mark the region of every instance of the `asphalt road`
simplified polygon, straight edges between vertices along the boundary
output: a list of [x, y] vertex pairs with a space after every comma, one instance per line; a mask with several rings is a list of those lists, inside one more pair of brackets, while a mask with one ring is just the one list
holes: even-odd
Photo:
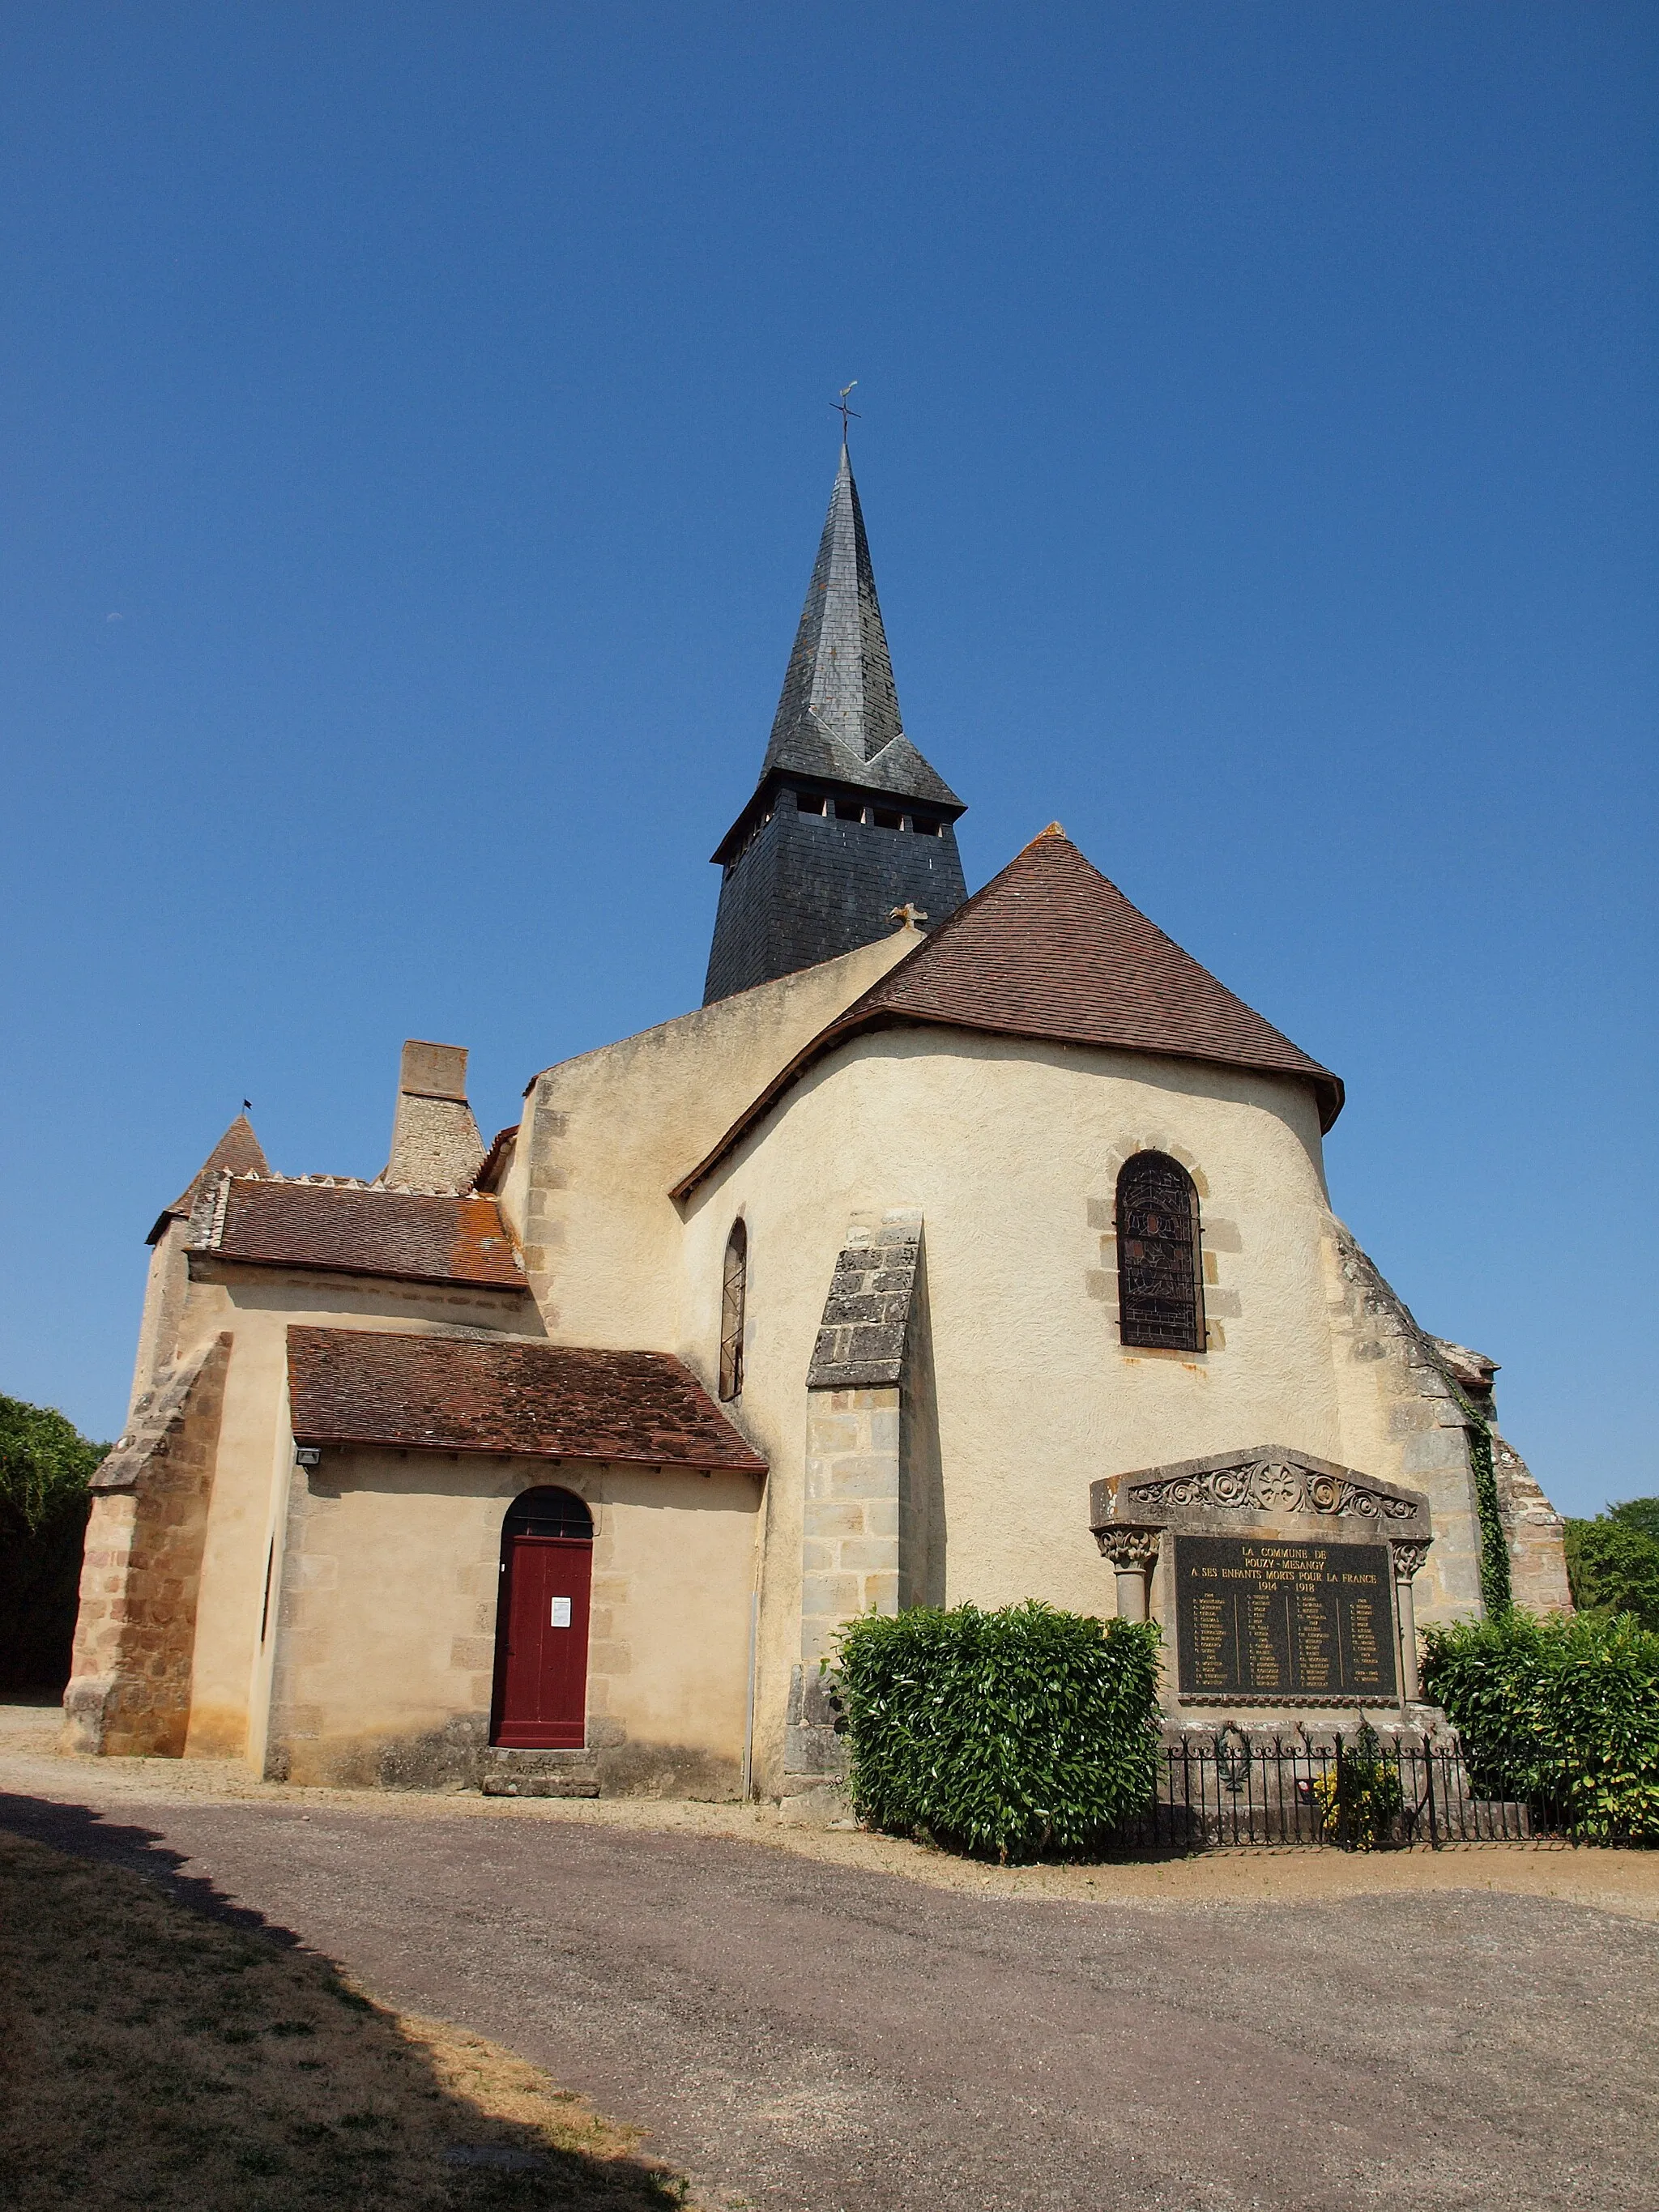
[[653, 2148], [730, 2201], [791, 2212], [1030, 2212], [1058, 2207], [1162, 2212], [1468, 2207], [1487, 2211], [1659, 2212], [1659, 1928], [1552, 1899], [1463, 1892], [1264, 1905], [1089, 1905], [960, 1893], [706, 1837], [525, 1820], [375, 1815], [274, 1803], [90, 1807], [14, 1796], [0, 1798], [0, 1823], [67, 1848], [146, 1868], [209, 1910], [248, 1911], [331, 1956], [389, 2003], [458, 2021], [522, 2052], [612, 2115], [647, 2127]]

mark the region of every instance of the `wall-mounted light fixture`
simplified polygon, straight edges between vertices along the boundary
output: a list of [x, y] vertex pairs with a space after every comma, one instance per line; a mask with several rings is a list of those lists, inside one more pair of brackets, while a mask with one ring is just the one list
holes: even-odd
[[295, 1446], [295, 1463], [301, 1468], [313, 1468], [319, 1465], [322, 1455], [320, 1447]]

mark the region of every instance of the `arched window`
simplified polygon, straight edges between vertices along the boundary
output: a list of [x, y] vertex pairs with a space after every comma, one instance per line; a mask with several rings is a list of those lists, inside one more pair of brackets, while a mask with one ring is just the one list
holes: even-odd
[[1130, 1158], [1119, 1174], [1116, 1197], [1121, 1340], [1123, 1345], [1199, 1352], [1206, 1348], [1198, 1195], [1192, 1179], [1178, 1162], [1161, 1152], [1145, 1152]]
[[520, 1494], [507, 1509], [503, 1525], [503, 1540], [517, 1536], [591, 1540], [593, 1531], [591, 1514], [586, 1504], [573, 1493], [559, 1487], [536, 1487]]
[[722, 1285], [719, 1372], [719, 1395], [723, 1401], [740, 1396], [743, 1382], [747, 1243], [745, 1225], [741, 1217], [733, 1223], [726, 1248]]

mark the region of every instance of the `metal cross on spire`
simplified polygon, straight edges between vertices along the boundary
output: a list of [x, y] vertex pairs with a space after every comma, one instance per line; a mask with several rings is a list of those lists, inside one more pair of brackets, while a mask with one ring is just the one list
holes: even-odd
[[859, 380], [853, 380], [848, 386], [842, 388], [837, 403], [834, 404], [833, 411], [838, 411], [842, 417], [843, 441], [845, 446], [848, 437], [848, 426], [850, 419], [862, 419], [858, 411], [851, 410], [848, 404], [848, 395], [855, 388]]

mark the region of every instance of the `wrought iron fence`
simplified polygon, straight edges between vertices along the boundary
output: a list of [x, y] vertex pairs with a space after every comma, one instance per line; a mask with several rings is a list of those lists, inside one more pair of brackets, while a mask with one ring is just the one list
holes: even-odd
[[1571, 1845], [1583, 1843], [1626, 1844], [1638, 1839], [1571, 1804], [1528, 1775], [1526, 1752], [1474, 1758], [1456, 1741], [1413, 1746], [1364, 1734], [1316, 1747], [1300, 1741], [1265, 1745], [1230, 1730], [1213, 1739], [1162, 1748], [1156, 1797], [1146, 1811], [1120, 1831], [1120, 1847], [1128, 1850], [1185, 1850], [1255, 1845], [1320, 1845], [1362, 1849], [1496, 1843]]

